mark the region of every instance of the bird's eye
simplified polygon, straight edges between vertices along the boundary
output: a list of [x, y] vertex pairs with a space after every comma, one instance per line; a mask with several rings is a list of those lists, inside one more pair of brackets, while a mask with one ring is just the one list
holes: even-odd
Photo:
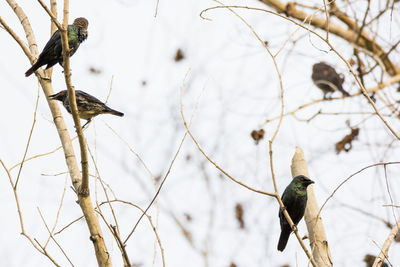
[[300, 181], [304, 181], [304, 178], [300, 178]]

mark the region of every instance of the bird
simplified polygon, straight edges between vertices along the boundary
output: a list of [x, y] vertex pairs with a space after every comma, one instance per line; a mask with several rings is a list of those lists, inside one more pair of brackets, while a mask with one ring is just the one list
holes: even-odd
[[[307, 202], [307, 189], [308, 185], [315, 183], [304, 175], [297, 175], [286, 188], [283, 193], [281, 199], [294, 224], [297, 225], [304, 215]], [[280, 252], [284, 250], [288, 241], [290, 233], [293, 231], [289, 224], [284, 215], [282, 207], [279, 210], [279, 217], [280, 221], [281, 231], [277, 248]]]
[[324, 62], [320, 62], [313, 65], [311, 78], [316, 86], [323, 91], [324, 95], [324, 99], [327, 99], [327, 94], [332, 93], [336, 91], [340, 91], [344, 96], [350, 96], [350, 94], [343, 89], [342, 85], [344, 81], [344, 78], [342, 74], [338, 74], [334, 68]]
[[[38, 60], [26, 71], [25, 76], [28, 77], [40, 67], [46, 65], [46, 69], [51, 67], [58, 63], [63, 66], [62, 46], [60, 30], [56, 30], [45, 46], [43, 50], [40, 54]], [[88, 35], [87, 29], [88, 27], [88, 19], [81, 17], [75, 19], [72, 25], [68, 25], [68, 42], [70, 51], [69, 54], [71, 56], [76, 52], [80, 44], [87, 39]]]
[[[76, 102], [78, 110], [79, 118], [87, 120], [83, 127], [84, 127], [90, 122], [92, 118], [100, 114], [110, 114], [122, 117], [124, 116], [124, 113], [115, 110], [110, 108], [104, 103], [95, 97], [87, 93], [80, 90], [75, 90]], [[71, 114], [70, 104], [69, 106], [68, 90], [63, 90], [58, 93], [48, 97], [52, 100], [56, 100], [61, 101], [66, 110]]]

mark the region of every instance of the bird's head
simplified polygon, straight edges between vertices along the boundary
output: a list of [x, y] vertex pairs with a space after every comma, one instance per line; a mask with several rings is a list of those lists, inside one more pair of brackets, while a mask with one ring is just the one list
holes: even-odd
[[327, 65], [326, 63], [322, 61], [322, 62], [317, 63], [313, 65], [313, 72], [317, 72], [320, 71], [326, 67]]
[[68, 95], [67, 90], [63, 90], [59, 92], [59, 93], [52, 95], [49, 96], [50, 99], [55, 100], [64, 101], [64, 100]]
[[299, 175], [297, 176], [293, 179], [295, 183], [300, 185], [305, 188], [307, 188], [307, 186], [314, 183], [314, 181], [313, 181], [307, 177], [303, 175]]
[[86, 31], [88, 27], [88, 21], [87, 19], [83, 17], [79, 17], [74, 20], [73, 25], [74, 25], [83, 29]]

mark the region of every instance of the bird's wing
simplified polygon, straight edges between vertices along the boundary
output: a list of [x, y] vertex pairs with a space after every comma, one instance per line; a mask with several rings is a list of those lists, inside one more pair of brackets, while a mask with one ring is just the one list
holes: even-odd
[[48, 54], [49, 51], [51, 51], [53, 52], [56, 46], [61, 44], [61, 38], [59, 30], [57, 30], [52, 36], [48, 42], [46, 44], [41, 54]]
[[[284, 225], [288, 224], [286, 219], [283, 213], [283, 212], [282, 208], [279, 208], [279, 215], [281, 227], [282, 229], [284, 226]], [[282, 201], [286, 208], [287, 204], [286, 202], [285, 204], [285, 199], [286, 199], [285, 197], [287, 189], [287, 187], [281, 197]]]
[[83, 100], [82, 101], [95, 103], [104, 105], [104, 103], [95, 97], [85, 92], [79, 90], [75, 90], [76, 94], [77, 101]]
[[305, 209], [305, 207], [307, 202], [307, 198], [304, 196], [300, 196], [293, 199], [293, 203], [288, 207], [288, 212], [290, 215], [295, 225], [296, 223], [296, 226], [304, 215]]

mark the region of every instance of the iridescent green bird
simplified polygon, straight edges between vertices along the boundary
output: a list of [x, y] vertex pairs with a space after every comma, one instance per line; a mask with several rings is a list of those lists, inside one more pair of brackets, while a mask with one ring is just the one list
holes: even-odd
[[[307, 202], [307, 186], [315, 182], [303, 175], [299, 175], [294, 178], [291, 183], [287, 186], [282, 195], [281, 199], [287, 210], [294, 224], [297, 225], [304, 215]], [[281, 232], [277, 248], [279, 251], [283, 251], [287, 244], [290, 234], [292, 230], [283, 213], [282, 207], [281, 209], [280, 207], [279, 214], [281, 228]]]
[[[28, 77], [40, 67], [46, 65], [46, 69], [51, 67], [58, 63], [63, 67], [62, 44], [61, 39], [61, 35], [58, 29], [52, 36], [45, 46], [38, 59], [35, 64], [33, 64], [31, 68], [26, 71], [25, 76]], [[82, 17], [75, 19], [72, 25], [68, 25], [68, 42], [71, 56], [76, 52], [79, 46], [83, 41], [87, 39], [88, 34], [87, 30], [88, 26], [88, 20]]]

